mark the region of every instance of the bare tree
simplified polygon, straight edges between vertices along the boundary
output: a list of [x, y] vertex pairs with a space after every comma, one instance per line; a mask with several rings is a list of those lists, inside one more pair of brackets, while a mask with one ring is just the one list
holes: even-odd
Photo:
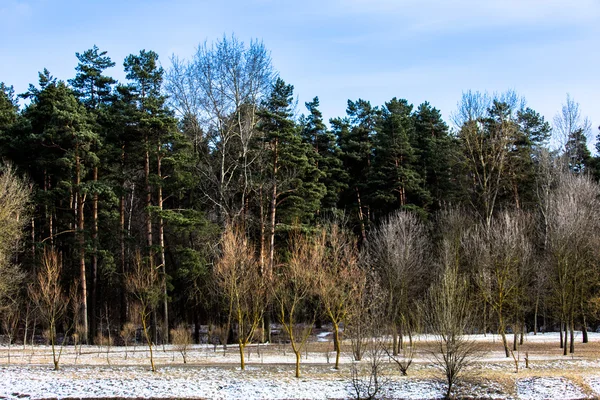
[[[575, 318], [579, 308], [584, 312], [582, 304], [589, 289], [594, 282], [597, 275], [595, 265], [597, 258], [597, 251], [599, 240], [598, 232], [600, 228], [597, 217], [600, 210], [600, 186], [589, 177], [568, 172], [562, 172], [558, 177], [558, 183], [556, 188], [550, 195], [548, 217], [549, 222], [548, 245], [547, 250], [552, 271], [552, 283], [559, 307], [561, 330], [565, 332], [564, 343], [561, 336], [561, 344], [564, 348], [564, 354], [567, 355], [567, 332], [570, 331], [570, 352], [574, 353], [574, 332]], [[583, 313], [583, 328], [585, 332], [585, 313]]]
[[225, 37], [211, 45], [205, 43], [199, 46], [192, 60], [188, 62], [172, 57], [173, 68], [166, 75], [166, 90], [170, 96], [172, 105], [181, 116], [194, 125], [194, 143], [206, 143], [205, 151], [212, 153], [201, 158], [198, 170], [202, 178], [199, 183], [206, 198], [217, 207], [224, 221], [231, 221], [242, 213], [245, 207], [252, 180], [250, 167], [256, 161], [249, 150], [256, 133], [257, 109], [267, 93], [275, 76], [271, 63], [270, 55], [262, 43], [258, 41], [251, 41], [248, 47], [234, 36], [230, 38]]
[[0, 310], [2, 314], [2, 326], [6, 335], [8, 336], [8, 342], [7, 361], [10, 366], [11, 360], [11, 346], [15, 338], [21, 318], [21, 308], [22, 304], [19, 298], [15, 299], [11, 299], [11, 303], [7, 304]]
[[524, 100], [511, 91], [498, 95], [490, 96], [486, 93], [472, 92], [463, 93], [462, 99], [458, 106], [458, 110], [453, 117], [463, 149], [462, 159], [472, 190], [473, 195], [471, 202], [474, 210], [479, 213], [488, 227], [491, 223], [492, 217], [497, 207], [497, 201], [503, 186], [503, 180], [509, 167], [509, 155], [518, 136], [517, 111], [525, 106]]
[[237, 336], [239, 347], [241, 370], [245, 369], [244, 351], [247, 345], [252, 339], [262, 319], [266, 301], [265, 281], [261, 278], [258, 262], [254, 253], [254, 248], [240, 229], [233, 226], [227, 226], [223, 235], [221, 243], [221, 256], [215, 265], [214, 273], [221, 292], [227, 299], [229, 305], [228, 309], [237, 325]]
[[62, 258], [57, 251], [53, 249], [45, 248], [40, 268], [37, 274], [36, 281], [28, 287], [29, 296], [34, 303], [41, 318], [48, 324], [49, 330], [49, 337], [52, 349], [54, 370], [59, 370], [59, 364], [62, 351], [67, 335], [65, 334], [58, 353], [56, 350], [57, 341], [56, 328], [57, 324], [61, 321], [69, 305], [69, 299], [64, 292], [60, 281], [63, 267]]
[[385, 302], [385, 296], [379, 282], [379, 278], [371, 269], [367, 252], [363, 250], [359, 254], [359, 266], [363, 272], [360, 280], [356, 282], [356, 289], [355, 297], [348, 312], [344, 333], [350, 339], [354, 361], [361, 361], [368, 345], [373, 330], [372, 323], [377, 320], [380, 324], [381, 319], [374, 318], [371, 314], [375, 312], [382, 312], [381, 304]]
[[364, 280], [364, 273], [360, 268], [358, 262], [358, 252], [356, 240], [350, 233], [346, 232], [337, 224], [332, 224], [320, 231], [321, 238], [317, 239], [317, 245], [326, 247], [323, 252], [319, 251], [324, 257], [314, 272], [316, 276], [316, 283], [315, 288], [317, 295], [321, 301], [327, 316], [332, 322], [334, 338], [334, 346], [336, 353], [335, 369], [338, 369], [341, 351], [340, 325], [345, 322], [356, 301], [360, 290], [360, 286]]
[[24, 276], [20, 268], [14, 262], [13, 256], [18, 249], [19, 240], [23, 234], [23, 229], [29, 220], [27, 213], [31, 190], [27, 184], [17, 176], [13, 168], [9, 165], [0, 166], [0, 227], [0, 281], [0, 312], [4, 306], [13, 304], [18, 293], [21, 289]]
[[289, 337], [291, 346], [296, 358], [295, 377], [300, 378], [300, 368], [301, 352], [307, 341], [312, 330], [315, 316], [313, 311], [312, 319], [305, 323], [301, 324], [299, 319], [303, 312], [307, 313], [310, 319], [311, 310], [307, 310], [307, 302], [314, 292], [315, 277], [313, 273], [319, 266], [324, 257], [323, 253], [326, 248], [320, 243], [321, 237], [312, 237], [296, 232], [291, 237], [290, 254], [288, 262], [282, 265], [275, 277], [274, 296], [276, 311], [284, 330]]
[[421, 308], [425, 324], [428, 330], [435, 335], [435, 348], [432, 352], [433, 362], [444, 374], [447, 383], [446, 398], [450, 398], [457, 382], [463, 377], [465, 370], [470, 364], [476, 354], [475, 344], [464, 335], [470, 327], [472, 314], [470, 304], [469, 287], [467, 279], [459, 273], [455, 263], [455, 254], [452, 243], [444, 239], [441, 248], [441, 256], [442, 271], [439, 277], [430, 288]]
[[157, 269], [147, 265], [142, 258], [141, 254], [138, 249], [136, 253], [132, 270], [128, 273], [126, 278], [127, 288], [132, 297], [136, 300], [139, 306], [139, 315], [141, 320], [143, 332], [149, 350], [151, 367], [152, 372], [156, 372], [156, 368], [153, 355], [153, 343], [149, 325], [151, 315], [157, 306], [159, 302], [161, 294], [161, 287]]
[[468, 257], [473, 265], [473, 272], [478, 289], [484, 300], [491, 308], [496, 315], [498, 326], [498, 332], [501, 336], [507, 358], [511, 355], [506, 337], [506, 328], [511, 318], [524, 318], [524, 314], [518, 312], [523, 295], [523, 291], [528, 282], [527, 279], [530, 275], [530, 265], [532, 257], [532, 246], [528, 234], [528, 218], [524, 213], [516, 212], [502, 212], [497, 218], [492, 219], [489, 227], [483, 224], [474, 227], [466, 237], [464, 243]]
[[392, 215], [377, 229], [372, 233], [369, 239], [369, 259], [372, 266], [379, 275], [379, 281], [384, 289], [387, 297], [385, 304], [387, 308], [386, 313], [392, 328], [393, 342], [393, 356], [398, 355], [405, 334], [411, 335], [410, 329], [412, 316], [411, 311], [415, 309], [414, 305], [418, 294], [423, 291], [426, 283], [426, 267], [429, 262], [430, 244], [426, 228], [415, 214], [405, 211], [401, 211]]
[[561, 106], [561, 111], [556, 114], [553, 121], [553, 132], [554, 140], [564, 154], [569, 162], [573, 161], [577, 154], [573, 153], [574, 148], [569, 149], [568, 143], [575, 135], [582, 135], [585, 141], [591, 132], [591, 123], [587, 117], [583, 117], [581, 113], [579, 104], [567, 93], [566, 103]]

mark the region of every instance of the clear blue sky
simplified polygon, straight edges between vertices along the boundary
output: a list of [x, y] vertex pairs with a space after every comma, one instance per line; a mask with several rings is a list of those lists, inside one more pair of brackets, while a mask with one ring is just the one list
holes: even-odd
[[365, 98], [377, 106], [394, 97], [406, 98], [415, 105], [426, 100], [441, 110], [447, 119], [463, 92], [470, 89], [491, 92], [513, 89], [526, 98], [529, 105], [551, 121], [569, 93], [581, 106], [581, 112], [592, 120], [592, 137], [597, 136], [600, 119], [600, 0], [313, 0], [294, 1], [276, 0], [235, 0], [229, 1], [175, 0], [0, 0], [0, 79], [21, 92], [37, 80], [37, 72], [45, 67], [60, 80], [72, 78], [76, 63], [75, 52], [82, 52], [95, 44], [107, 51], [118, 66], [108, 73], [123, 81], [122, 61], [126, 55], [147, 48], [160, 54], [163, 67], [168, 68], [171, 53], [185, 58], [192, 55], [197, 44], [234, 33], [240, 40], [261, 39], [271, 52], [274, 65], [283, 79], [295, 86], [301, 112], [305, 111], [303, 103], [318, 95], [325, 118], [344, 115], [347, 99]]

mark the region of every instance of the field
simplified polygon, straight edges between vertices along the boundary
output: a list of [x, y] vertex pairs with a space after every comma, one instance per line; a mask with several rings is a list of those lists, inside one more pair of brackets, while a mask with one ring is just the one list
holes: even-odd
[[[0, 398], [139, 398], [308, 399], [355, 398], [351, 369], [353, 364], [348, 343], [345, 342], [339, 371], [333, 368], [335, 356], [328, 331], [312, 337], [302, 356], [302, 378], [294, 379], [294, 357], [289, 346], [285, 344], [250, 345], [246, 350], [247, 370], [241, 371], [239, 367], [239, 352], [236, 346], [228, 346], [194, 345], [189, 348], [185, 365], [178, 349], [172, 346], [156, 346], [155, 354], [158, 371], [151, 373], [147, 349], [143, 346], [115, 347], [83, 346], [80, 350], [68, 345], [63, 351], [60, 371], [52, 371], [52, 354], [49, 346], [11, 346], [9, 363], [9, 348], [5, 345], [0, 348]], [[545, 398], [567, 399], [594, 398], [600, 397], [600, 334], [590, 334], [590, 344], [581, 344], [579, 338], [574, 355], [564, 356], [558, 346], [558, 333], [526, 335], [524, 343], [515, 357], [520, 369], [517, 373], [514, 358], [505, 358], [499, 337], [494, 335], [478, 335], [470, 337], [480, 345], [477, 356], [456, 392], [460, 398], [536, 399]], [[378, 397], [400, 399], [430, 399], [443, 397], [445, 385], [442, 374], [432, 363], [431, 351], [433, 344], [428, 336], [415, 337], [417, 353], [406, 377], [402, 377], [395, 365], [386, 356], [379, 377], [382, 387]], [[367, 383], [368, 373], [353, 382]], [[368, 358], [357, 365], [361, 368], [368, 367]], [[525, 368], [526, 353], [529, 360], [529, 368]]]

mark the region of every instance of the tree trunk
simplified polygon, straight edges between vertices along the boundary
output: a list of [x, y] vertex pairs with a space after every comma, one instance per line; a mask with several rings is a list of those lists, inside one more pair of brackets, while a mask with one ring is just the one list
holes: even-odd
[[361, 201], [360, 192], [357, 186], [355, 186], [355, 191], [357, 196], [358, 212], [359, 219], [361, 232], [361, 236], [363, 243], [366, 243], [367, 238], [363, 212], [362, 205]]
[[167, 282], [165, 250], [164, 235], [164, 223], [162, 215], [163, 207], [162, 179], [162, 164], [161, 166], [162, 157], [160, 153], [161, 149], [160, 142], [157, 149], [157, 171], [159, 182], [157, 190], [158, 194], [158, 200], [157, 198], [159, 212], [158, 221], [159, 236], [160, 256], [162, 274], [163, 314], [163, 326], [162, 339], [168, 343], [169, 343], [169, 328], [168, 305]]
[[245, 370], [245, 355], [244, 357], [245, 344], [242, 343], [242, 341], [239, 341], [240, 362], [240, 364], [241, 370]]
[[534, 310], [534, 335], [537, 335], [538, 327], [538, 319], [539, 299], [539, 291], [536, 295], [536, 298]]
[[334, 346], [336, 353], [335, 367], [334, 367], [336, 370], [339, 369], [339, 363], [341, 351], [341, 347], [339, 333], [339, 326], [337, 323], [333, 323], [334, 337]]
[[276, 138], [274, 146], [274, 155], [272, 172], [273, 182], [273, 186], [271, 198], [270, 223], [270, 238], [269, 261], [269, 269], [267, 275], [269, 280], [272, 276], [274, 265], [274, 256], [275, 234], [276, 215], [277, 201], [277, 185], [278, 163], [278, 141]]
[[[99, 196], [96, 190], [93, 197], [93, 211], [92, 215], [93, 219], [92, 232], [92, 243], [93, 247], [92, 254], [92, 290], [91, 331], [93, 335], [96, 331], [97, 303], [98, 290], [97, 292], [98, 280], [98, 210]], [[98, 167], [96, 166], [93, 170], [93, 180], [96, 184], [98, 180]]]
[[82, 308], [83, 339], [86, 344], [90, 342], [88, 320], [87, 289], [87, 284], [85, 258], [85, 247], [84, 224], [84, 197], [81, 192], [81, 164], [79, 155], [76, 155], [76, 182], [77, 218], [77, 231], [79, 251], [79, 256], [80, 276], [82, 292], [81, 294]]
[[587, 327], [586, 314], [584, 305], [583, 288], [581, 291], [580, 301], [580, 305], [582, 320], [582, 343], [588, 343], [588, 334]]
[[560, 330], [560, 337], [559, 339], [560, 343], [559, 348], [561, 348], [561, 350], [564, 346], [563, 329], [564, 327], [564, 322], [563, 318], [561, 318], [559, 332]]
[[119, 223], [120, 230], [119, 234], [120, 250], [121, 277], [122, 281], [120, 302], [121, 302], [120, 314], [121, 320], [121, 328], [127, 322], [128, 316], [127, 297], [126, 282], [124, 281], [127, 273], [126, 264], [125, 233], [125, 218], [126, 212], [125, 189], [125, 147], [124, 144], [121, 148], [121, 172], [122, 176], [121, 181], [121, 190], [122, 190], [119, 201]]
[[296, 360], [295, 365], [295, 376], [296, 378], [300, 378], [300, 361], [301, 355], [299, 350], [294, 350]]
[[570, 325], [570, 347], [569, 351], [571, 355], [572, 354], [574, 353], [574, 344], [575, 346], [574, 337], [574, 319], [573, 314], [571, 314]]
[[507, 358], [510, 357], [510, 353], [508, 344], [505, 331], [505, 326], [503, 316], [501, 311], [498, 311], [498, 317], [499, 325], [498, 329], [501, 336], [505, 352], [505, 355]]
[[152, 247], [153, 245], [153, 239], [152, 224], [151, 215], [152, 197], [150, 181], [150, 155], [148, 145], [148, 139], [146, 136], [145, 168], [145, 175], [146, 197], [146, 238], [148, 249], [148, 256], [149, 260], [150, 268], [154, 268], [154, 256]]
[[567, 317], [564, 326], [564, 338], [563, 355], [565, 356], [567, 355], [568, 347], [568, 330], [569, 322], [568, 324], [568, 319]]

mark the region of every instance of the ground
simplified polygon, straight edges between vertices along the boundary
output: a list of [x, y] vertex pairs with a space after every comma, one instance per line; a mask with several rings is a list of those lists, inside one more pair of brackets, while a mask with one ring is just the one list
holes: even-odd
[[[47, 346], [0, 346], [0, 398], [194, 398], [227, 399], [342, 399], [356, 397], [350, 371], [354, 365], [347, 342], [339, 370], [333, 369], [335, 357], [330, 335], [326, 332], [315, 336], [303, 353], [300, 379], [294, 378], [294, 358], [289, 345], [283, 344], [250, 345], [246, 350], [247, 370], [240, 371], [238, 347], [195, 345], [188, 349], [186, 365], [177, 348], [170, 346], [157, 346], [155, 354], [158, 371], [151, 373], [147, 350], [144, 346], [114, 347], [84, 346], [80, 349], [69, 346], [65, 347], [60, 361], [61, 369], [53, 372], [51, 349]], [[564, 356], [558, 346], [558, 333], [526, 334], [523, 346], [514, 355], [520, 368], [516, 373], [515, 358], [505, 358], [499, 337], [492, 335], [475, 335], [470, 337], [480, 345], [477, 356], [457, 390], [459, 397], [511, 399], [575, 399], [600, 397], [600, 334], [590, 334], [590, 343], [582, 344], [579, 338], [574, 355]], [[442, 398], [445, 386], [441, 373], [432, 363], [430, 352], [433, 345], [431, 337], [419, 336], [415, 338], [416, 358], [406, 377], [402, 377], [394, 364], [386, 357], [379, 377], [382, 388], [378, 395], [385, 398], [404, 399], [427, 399]], [[363, 375], [353, 383], [368, 383], [368, 375]], [[357, 365], [363, 369], [369, 365], [366, 358]], [[529, 357], [529, 368], [525, 368], [525, 356]]]

